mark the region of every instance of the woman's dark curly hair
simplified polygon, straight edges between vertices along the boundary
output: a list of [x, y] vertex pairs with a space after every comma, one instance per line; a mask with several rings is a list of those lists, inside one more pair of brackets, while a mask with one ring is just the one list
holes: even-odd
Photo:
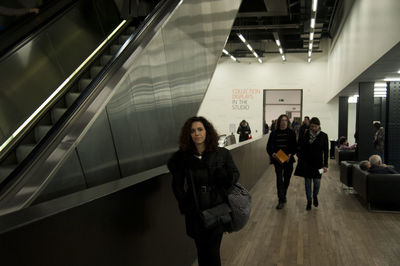
[[216, 151], [218, 144], [218, 135], [212, 124], [208, 120], [203, 117], [196, 117], [196, 116], [188, 119], [182, 127], [179, 139], [179, 146], [181, 150], [186, 151], [197, 152], [196, 148], [191, 136], [191, 130], [193, 122], [201, 122], [204, 126], [206, 131], [205, 148], [206, 151]]
[[276, 129], [280, 129], [280, 124], [283, 117], [286, 117], [287, 121], [287, 126], [290, 130], [291, 126], [291, 124], [289, 119], [287, 115], [285, 114], [281, 114], [277, 120], [276, 125]]

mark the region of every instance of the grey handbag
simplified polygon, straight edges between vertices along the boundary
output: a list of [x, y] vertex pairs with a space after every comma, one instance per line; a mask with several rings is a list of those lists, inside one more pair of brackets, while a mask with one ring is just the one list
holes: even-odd
[[247, 223], [249, 219], [251, 210], [251, 196], [249, 192], [240, 184], [236, 182], [230, 189], [227, 193], [227, 197], [229, 205], [232, 211], [231, 214], [232, 219], [231, 226], [231, 231], [238, 231], [244, 227]]

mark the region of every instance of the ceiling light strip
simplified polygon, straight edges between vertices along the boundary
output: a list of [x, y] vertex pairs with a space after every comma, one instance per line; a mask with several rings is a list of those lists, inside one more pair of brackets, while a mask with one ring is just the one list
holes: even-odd
[[314, 33], [316, 21], [316, 15], [318, 3], [318, 0], [312, 0], [312, 11], [310, 23], [310, 29], [309, 40], [308, 57], [308, 61], [310, 64], [311, 60], [312, 52], [314, 36]]
[[284, 53], [283, 49], [281, 45], [281, 43], [279, 39], [279, 36], [277, 32], [274, 32], [273, 35], [275, 39], [275, 41], [278, 47], [279, 52], [281, 55], [283, 61], [286, 61], [286, 57]]
[[222, 51], [225, 55], [229, 56], [232, 60], [239, 63], [238, 59], [232, 55], [225, 49], [222, 50]]
[[252, 53], [255, 56], [259, 63], [262, 63], [262, 60], [261, 59], [255, 51], [243, 36], [242, 34], [238, 33], [237, 34], [237, 35], [240, 39], [247, 47]]

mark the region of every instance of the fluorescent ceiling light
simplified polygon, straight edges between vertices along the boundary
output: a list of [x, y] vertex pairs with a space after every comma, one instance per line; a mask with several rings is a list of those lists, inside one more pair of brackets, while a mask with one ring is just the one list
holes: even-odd
[[310, 27], [313, 29], [315, 28], [315, 18], [312, 18], [311, 21]]
[[313, 0], [312, 7], [312, 11], [315, 12], [316, 12], [317, 8], [318, 0]]
[[282, 55], [282, 60], [285, 61], [286, 59], [285, 55]]
[[258, 57], [258, 55], [254, 50], [253, 54], [257, 59]]
[[399, 73], [400, 75], [400, 70], [396, 73]]
[[233, 56], [232, 55], [230, 56], [232, 60], [237, 61], [237, 59]]
[[384, 81], [400, 81], [400, 78], [385, 78]]
[[388, 90], [385, 88], [374, 88], [374, 92], [385, 92]]
[[227, 55], [229, 55], [228, 51], [225, 49], [223, 49], [223, 53]]
[[313, 46], [313, 43], [311, 41], [309, 44], [309, 50], [312, 50]]
[[311, 61], [311, 58], [308, 58], [308, 63], [312, 62]]
[[258, 62], [261, 63], [262, 63], [262, 61], [259, 57], [258, 59]]
[[310, 35], [310, 41], [312, 41], [314, 37], [314, 32], [311, 32]]
[[245, 45], [247, 46], [250, 51], [253, 51], [253, 49], [250, 45], [250, 44]]
[[310, 49], [308, 52], [308, 57], [311, 57], [312, 51]]
[[281, 48], [279, 48], [279, 51], [282, 55], [283, 53], [283, 49]]
[[242, 41], [243, 42], [245, 43], [246, 41], [242, 34], [239, 33], [238, 36]]
[[279, 40], [276, 40], [276, 43], [278, 47], [281, 45]]
[[348, 99], [348, 103], [357, 103], [358, 99], [357, 100], [358, 96], [359, 95], [353, 95], [355, 96], [350, 96]]
[[375, 88], [379, 87], [383, 88], [381, 87], [386, 88], [387, 87], [387, 83], [385, 82], [375, 82], [374, 85]]

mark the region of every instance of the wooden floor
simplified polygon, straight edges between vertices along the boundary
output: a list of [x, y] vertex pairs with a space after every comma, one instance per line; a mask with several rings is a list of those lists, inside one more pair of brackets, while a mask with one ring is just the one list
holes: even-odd
[[271, 166], [252, 189], [252, 213], [249, 223], [239, 232], [224, 235], [221, 249], [222, 265], [230, 266], [243, 265], [249, 266], [258, 265], [372, 265], [380, 266], [389, 265], [400, 265], [400, 214], [396, 213], [369, 212], [360, 202], [356, 195], [344, 190], [339, 180], [339, 169], [335, 161], [331, 160], [328, 173], [323, 175], [319, 197], [320, 206], [309, 211], [305, 210], [306, 202], [304, 188], [304, 180], [296, 176], [292, 177], [287, 196], [287, 203], [284, 209], [280, 210], [275, 209], [277, 202], [274, 170]]

